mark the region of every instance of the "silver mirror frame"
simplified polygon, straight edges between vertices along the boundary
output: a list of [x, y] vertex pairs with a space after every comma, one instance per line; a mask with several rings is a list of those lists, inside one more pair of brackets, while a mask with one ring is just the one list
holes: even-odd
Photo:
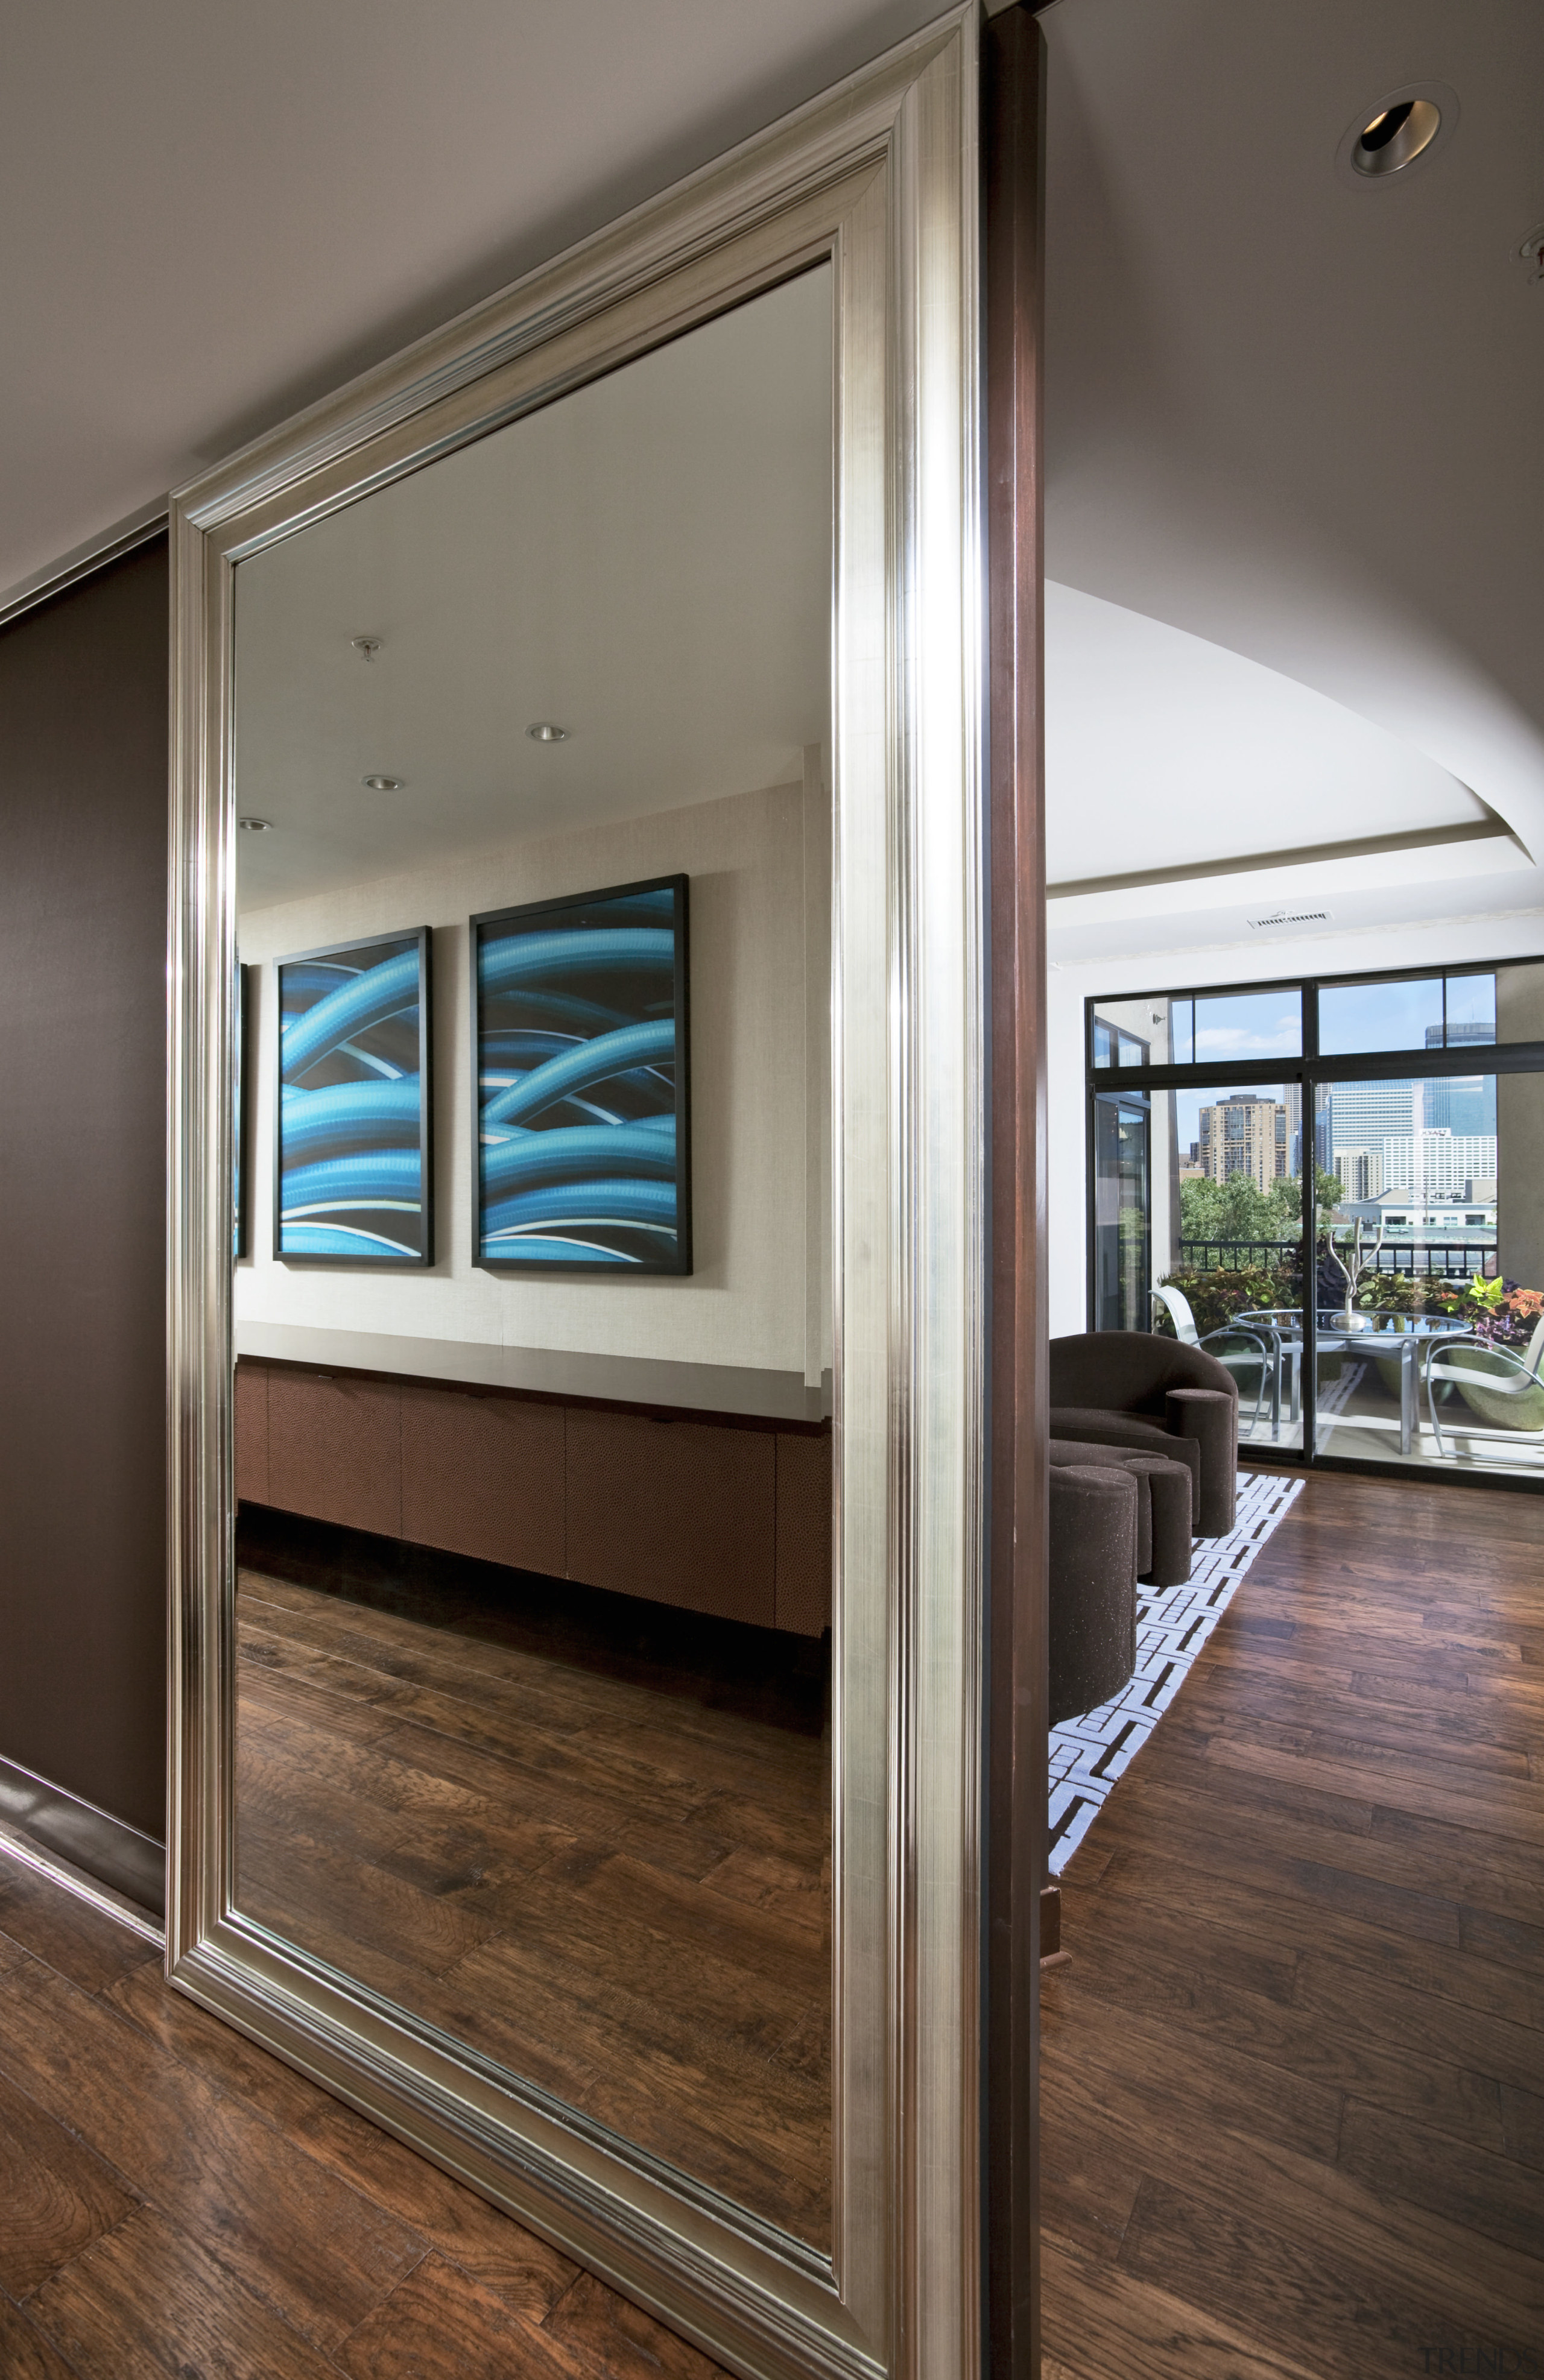
[[[169, 954], [169, 1357], [172, 1746], [167, 1976], [181, 1989], [550, 2240], [744, 2375], [789, 2380], [798, 2373], [967, 2380], [980, 2369], [979, 1938], [984, 1448], [982, 706], [977, 8], [960, 7], [840, 88], [268, 436], [176, 494], [172, 502], [174, 720]], [[836, 1624], [835, 1631], [833, 2252], [828, 2259], [421, 2023], [232, 1908], [234, 1686], [229, 989], [235, 951], [232, 594], [237, 560], [810, 265], [834, 265], [836, 512], [833, 647]]]

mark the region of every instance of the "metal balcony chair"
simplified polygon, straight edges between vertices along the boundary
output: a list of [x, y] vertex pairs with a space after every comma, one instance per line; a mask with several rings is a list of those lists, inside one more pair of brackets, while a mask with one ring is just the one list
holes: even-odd
[[[1258, 1361], [1257, 1391], [1247, 1434], [1252, 1438], [1259, 1421], [1268, 1375], [1273, 1382], [1272, 1418], [1279, 1427], [1280, 1386], [1282, 1354], [1281, 1337], [1268, 1322], [1260, 1328], [1243, 1327], [1233, 1322], [1203, 1337], [1199, 1334], [1191, 1305], [1183, 1292], [1168, 1284], [1154, 1288], [1149, 1294], [1154, 1305], [1161, 1304], [1169, 1314], [1176, 1336], [1182, 1343], [1206, 1350], [1237, 1377], [1244, 1366]], [[1246, 1339], [1257, 1353], [1252, 1356], [1240, 1348], [1231, 1354], [1216, 1346], [1217, 1341]]]
[[[1544, 1317], [1540, 1317], [1525, 1352], [1487, 1344], [1477, 1338], [1446, 1338], [1434, 1342], [1425, 1356], [1427, 1413], [1440, 1459], [1447, 1456], [1436, 1390], [1440, 1382], [1454, 1385], [1478, 1417], [1455, 1427], [1450, 1408], [1447, 1435], [1453, 1439], [1484, 1439], [1544, 1445]], [[1486, 1355], [1485, 1366], [1472, 1360], [1477, 1353]], [[1517, 1419], [1499, 1418], [1511, 1407]], [[1500, 1409], [1488, 1419], [1487, 1407]]]

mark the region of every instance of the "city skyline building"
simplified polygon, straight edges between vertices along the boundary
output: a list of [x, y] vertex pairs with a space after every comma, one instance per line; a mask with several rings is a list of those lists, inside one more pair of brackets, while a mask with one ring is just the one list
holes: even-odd
[[1198, 1154], [1201, 1173], [1219, 1184], [1241, 1172], [1249, 1175], [1262, 1192], [1288, 1172], [1287, 1107], [1280, 1101], [1236, 1098], [1200, 1107]]
[[1335, 1158], [1342, 1150], [1380, 1150], [1386, 1136], [1408, 1136], [1415, 1128], [1414, 1113], [1416, 1087], [1412, 1077], [1393, 1080], [1337, 1083], [1329, 1087], [1319, 1117], [1319, 1161], [1325, 1171], [1335, 1171]]
[[1489, 1185], [1489, 1195], [1493, 1195], [1497, 1171], [1497, 1138], [1492, 1135], [1456, 1135], [1444, 1127], [1404, 1135], [1386, 1136], [1381, 1143], [1382, 1188], [1385, 1192], [1428, 1202], [1436, 1199], [1459, 1200], [1487, 1194], [1471, 1188], [1477, 1182]]
[[1383, 1160], [1381, 1152], [1362, 1148], [1338, 1150], [1335, 1154], [1333, 1170], [1348, 1200], [1362, 1201], [1377, 1197], [1384, 1186]]

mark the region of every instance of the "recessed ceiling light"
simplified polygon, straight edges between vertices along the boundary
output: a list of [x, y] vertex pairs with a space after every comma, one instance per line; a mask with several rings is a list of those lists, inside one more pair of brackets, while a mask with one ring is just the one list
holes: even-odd
[[529, 738], [543, 744], [553, 744], [567, 740], [569, 731], [551, 721], [539, 721], [528, 726], [526, 733]]
[[1404, 100], [1381, 111], [1362, 128], [1352, 152], [1352, 164], [1360, 173], [1370, 176], [1397, 172], [1409, 164], [1428, 148], [1441, 128], [1441, 112], [1430, 101]]
[[1340, 166], [1365, 186], [1368, 181], [1385, 181], [1433, 152], [1438, 143], [1446, 140], [1456, 124], [1459, 110], [1456, 94], [1444, 83], [1410, 84], [1386, 94], [1355, 121], [1343, 138], [1339, 152]]
[[251, 833], [262, 833], [272, 831], [272, 821], [254, 816], [241, 816], [237, 821], [239, 831]]
[[394, 792], [404, 789], [407, 781], [397, 777], [382, 773], [372, 773], [365, 776], [361, 782], [366, 788], [375, 792]]

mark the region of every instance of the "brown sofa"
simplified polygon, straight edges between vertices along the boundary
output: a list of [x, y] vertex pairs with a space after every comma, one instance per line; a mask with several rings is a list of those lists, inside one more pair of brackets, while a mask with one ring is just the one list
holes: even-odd
[[1050, 1424], [1052, 1439], [1129, 1449], [1185, 1461], [1193, 1474], [1195, 1530], [1204, 1536], [1226, 1535], [1235, 1518], [1238, 1420], [1237, 1385], [1225, 1366], [1202, 1350], [1154, 1333], [1104, 1331], [1064, 1336], [1050, 1342]]

